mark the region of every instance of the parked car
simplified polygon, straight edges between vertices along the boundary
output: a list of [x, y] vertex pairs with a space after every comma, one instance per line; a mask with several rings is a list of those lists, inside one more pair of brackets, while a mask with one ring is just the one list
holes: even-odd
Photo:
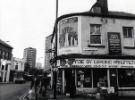
[[19, 83], [25, 83], [25, 79], [22, 77], [18, 77], [20, 78], [15, 78], [15, 80], [14, 80], [16, 84]]
[[15, 71], [14, 78], [14, 82], [17, 83], [25, 83], [24, 74], [25, 73], [21, 71], [17, 71], [16, 73]]

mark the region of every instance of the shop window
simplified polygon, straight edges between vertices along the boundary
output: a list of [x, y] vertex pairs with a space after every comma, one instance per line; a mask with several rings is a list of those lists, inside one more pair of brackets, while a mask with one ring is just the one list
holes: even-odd
[[90, 44], [101, 44], [101, 25], [99, 24], [91, 24], [90, 27]]
[[135, 85], [135, 70], [131, 69], [118, 69], [118, 78], [119, 86], [122, 87], [134, 87]]
[[77, 71], [77, 87], [83, 87], [81, 88], [86, 87], [92, 87], [91, 73], [91, 69], [80, 69], [78, 70]]
[[99, 85], [102, 86], [107, 87], [108, 86], [107, 83], [107, 69], [93, 69], [93, 86], [95, 87], [99, 87]]

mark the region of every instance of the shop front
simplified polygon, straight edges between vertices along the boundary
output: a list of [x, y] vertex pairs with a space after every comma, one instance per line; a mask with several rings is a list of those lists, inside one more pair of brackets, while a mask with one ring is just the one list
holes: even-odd
[[[59, 60], [59, 77], [61, 77], [62, 85], [62, 91], [63, 93], [67, 93], [69, 88], [69, 86], [68, 86], [72, 80], [71, 79], [72, 76], [74, 76], [74, 78], [76, 89], [76, 93], [79, 94], [94, 94], [98, 92], [99, 92], [99, 87], [101, 87], [108, 93], [113, 93], [118, 92], [120, 96], [127, 95], [133, 95], [130, 93], [132, 90], [132, 93], [135, 89], [135, 67], [135, 60], [131, 59], [130, 60], [124, 59], [102, 59], [84, 58], [76, 58], [74, 59], [65, 59]], [[131, 91], [129, 92], [126, 91]]]

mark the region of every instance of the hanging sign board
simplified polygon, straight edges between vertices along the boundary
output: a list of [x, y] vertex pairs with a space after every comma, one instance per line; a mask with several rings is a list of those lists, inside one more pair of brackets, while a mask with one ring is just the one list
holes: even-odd
[[108, 35], [108, 43], [109, 53], [110, 55], [114, 55], [121, 54], [121, 44], [120, 33], [109, 32]]

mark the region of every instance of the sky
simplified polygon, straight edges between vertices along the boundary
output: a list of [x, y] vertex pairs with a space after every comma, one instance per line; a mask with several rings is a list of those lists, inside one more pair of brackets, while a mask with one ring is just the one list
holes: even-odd
[[[37, 60], [40, 60], [40, 58], [44, 58], [45, 41], [45, 37], [51, 34], [53, 30], [54, 24], [56, 17], [56, 0], [0, 0], [0, 39], [4, 40], [5, 41], [9, 41], [8, 44], [9, 44], [14, 48], [13, 51], [13, 56], [19, 58], [23, 58], [23, 50], [28, 47], [32, 47], [37, 49]], [[59, 0], [58, 11], [58, 16], [65, 14], [77, 12], [89, 11], [91, 7], [96, 1], [97, 0]], [[116, 11], [122, 11], [131, 13], [135, 14], [135, 0], [108, 0], [108, 6], [109, 10]]]

